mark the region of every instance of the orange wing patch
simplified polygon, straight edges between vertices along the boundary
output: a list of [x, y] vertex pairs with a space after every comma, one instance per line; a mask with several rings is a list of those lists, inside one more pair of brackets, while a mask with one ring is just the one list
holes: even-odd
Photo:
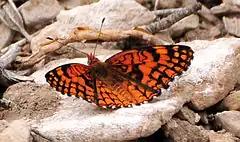
[[131, 78], [140, 85], [146, 85], [152, 89], [157, 90], [164, 88], [168, 88], [168, 83], [173, 80], [176, 75], [180, 75], [183, 71], [187, 70], [187, 69], [190, 64], [190, 62], [193, 58], [193, 52], [191, 48], [187, 46], [179, 45], [165, 45], [163, 46], [147, 47], [136, 50], [128, 50], [117, 54], [106, 60], [106, 63], [111, 64], [114, 69], [122, 73], [129, 78]]
[[105, 108], [113, 108], [126, 107], [130, 107], [133, 105], [139, 105], [145, 102], [150, 100], [160, 92], [153, 92], [135, 83], [136, 82], [126, 80], [126, 81], [122, 83], [128, 86], [124, 89], [126, 89], [126, 91], [121, 92], [114, 90], [109, 89], [108, 85], [104, 83], [101, 81], [96, 81], [96, 84], [98, 93], [97, 102], [98, 102], [97, 105], [102, 107]]
[[49, 72], [45, 75], [47, 81], [53, 88], [57, 88], [55, 89], [63, 94], [66, 94], [70, 96], [73, 95], [77, 96], [75, 97], [80, 97], [90, 102], [94, 102], [94, 85], [93, 80], [90, 73], [91, 69], [87, 66], [82, 64], [67, 64], [56, 68]]

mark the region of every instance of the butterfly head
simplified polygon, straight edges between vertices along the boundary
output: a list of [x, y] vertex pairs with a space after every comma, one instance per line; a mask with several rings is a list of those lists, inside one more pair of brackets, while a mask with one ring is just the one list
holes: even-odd
[[91, 65], [97, 62], [100, 62], [100, 60], [95, 57], [94, 54], [90, 53], [88, 57], [88, 65]]

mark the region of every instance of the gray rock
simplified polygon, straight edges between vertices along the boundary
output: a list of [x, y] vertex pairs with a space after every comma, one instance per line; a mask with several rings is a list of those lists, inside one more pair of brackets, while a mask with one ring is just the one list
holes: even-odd
[[239, 139], [235, 137], [230, 133], [227, 133], [215, 132], [211, 130], [212, 131], [208, 131], [209, 141], [210, 142], [239, 142], [240, 140], [240, 139]]
[[199, 16], [195, 15], [191, 15], [189, 16], [184, 18], [170, 27], [170, 28], [165, 31], [168, 31], [170, 33], [171, 37], [178, 37], [185, 33], [186, 32], [193, 29], [197, 28], [199, 25]]
[[238, 6], [240, 6], [240, 1], [238, 0], [232, 0], [232, 3]]
[[172, 141], [181, 142], [185, 142], [189, 141], [198, 142], [208, 142], [209, 140], [208, 136], [202, 131], [204, 130], [202, 127], [190, 124], [189, 122], [177, 119], [173, 119], [165, 125], [163, 126], [163, 130], [166, 135], [171, 137], [174, 140]]
[[176, 115], [176, 117], [180, 118], [181, 120], [185, 120], [192, 124], [194, 124], [198, 123], [201, 117], [196, 113], [190, 109], [186, 106], [184, 106]]
[[191, 103], [194, 108], [198, 110], [203, 110], [215, 104], [224, 98], [234, 87], [239, 81], [240, 75], [240, 63], [239, 65], [240, 59], [239, 55], [240, 53], [239, 47], [240, 45], [240, 39], [234, 38], [223, 38], [218, 40], [210, 41], [194, 41], [187, 45], [191, 46], [195, 51], [195, 57], [193, 61], [189, 71], [189, 75], [182, 79], [187, 79], [194, 84], [193, 96], [191, 100]]
[[212, 14], [212, 13], [208, 8], [203, 5], [202, 4], [202, 9], [197, 13], [202, 17], [201, 20], [200, 25], [196, 28], [187, 32], [182, 40], [183, 41], [201, 40], [213, 40], [217, 38], [215, 37], [219, 37], [222, 33], [225, 33], [225, 29], [223, 24], [222, 21], [216, 15]]
[[184, 41], [201, 40], [212, 40], [216, 39], [216, 37], [220, 36], [221, 32], [219, 28], [215, 26], [207, 24], [204, 24], [204, 27], [203, 24], [201, 24], [201, 26], [193, 30], [191, 30], [185, 33], [184, 37], [180, 39], [180, 40], [184, 42]]
[[46, 85], [42, 85], [34, 83], [28, 82], [22, 82], [13, 85], [9, 87], [7, 91], [4, 94], [4, 98], [11, 102], [10, 105], [11, 109], [7, 110], [4, 115], [4, 119], [9, 120], [13, 120], [25, 118], [33, 120], [40, 120], [44, 118], [52, 116], [56, 112], [58, 107], [60, 104], [61, 97], [57, 94], [52, 89], [50, 86]]
[[18, 8], [23, 18], [26, 25], [30, 27], [44, 26], [45, 25], [50, 23], [59, 13], [61, 9], [61, 7], [58, 2], [57, 0], [31, 0], [26, 2]]
[[180, 0], [181, 2], [181, 7], [187, 7], [191, 5], [197, 4], [197, 0]]
[[239, 104], [240, 100], [240, 91], [233, 91], [235, 92], [231, 92], [231, 94], [230, 94], [225, 98], [224, 99], [222, 103], [221, 104], [222, 106], [228, 110], [236, 110], [240, 111], [240, 102]]
[[6, 128], [0, 133], [0, 141], [3, 142], [29, 142], [30, 140], [30, 128], [28, 124], [27, 125], [26, 121], [22, 120], [15, 120], [10, 123], [8, 123]]
[[[240, 40], [236, 38], [224, 38], [213, 41], [195, 41], [188, 43], [179, 43], [191, 46], [195, 52], [195, 57], [189, 70], [171, 84], [169, 90], [163, 92], [160, 98], [154, 100], [158, 102], [151, 103], [132, 108], [125, 108], [110, 112], [105, 111], [97, 108], [91, 104], [86, 103], [85, 101], [79, 100], [72, 101], [70, 98], [62, 101], [62, 104], [58, 112], [53, 116], [42, 120], [40, 124], [37, 124], [37, 128], [40, 132], [48, 135], [54, 138], [59, 137], [63, 140], [74, 139], [75, 141], [79, 140], [90, 139], [94, 141], [103, 140], [126, 140], [135, 139], [139, 137], [149, 135], [156, 131], [163, 124], [170, 120], [172, 115], [181, 109], [182, 104], [187, 100], [192, 99], [192, 104], [200, 110], [204, 109], [211, 106], [219, 101], [227, 95], [234, 87], [238, 81], [239, 59], [239, 48]], [[52, 62], [47, 65], [43, 69], [36, 72], [32, 77], [34, 77], [36, 82], [42, 83], [46, 80], [41, 76], [49, 70], [61, 64], [72, 62], [77, 62], [86, 64], [87, 60], [85, 59], [75, 59], [66, 61], [61, 60], [61, 63]], [[177, 97], [179, 100], [173, 100], [168, 96]], [[108, 57], [104, 56], [99, 59], [103, 61]], [[166, 101], [169, 102], [166, 106]], [[168, 100], [163, 101], [164, 98]], [[114, 127], [114, 132], [112, 131]]]
[[14, 31], [13, 31], [6, 26], [5, 25], [5, 24], [0, 21], [0, 32], [1, 30], [0, 35], [0, 42], [1, 40], [0, 45], [0, 49], [11, 42], [12, 38], [13, 40]]
[[65, 0], [63, 1], [59, 1], [59, 4], [65, 9], [71, 9], [78, 6], [86, 5], [99, 1], [97, 0], [89, 0], [91, 1], [87, 0], [76, 0], [78, 1], [74, 0]]
[[217, 113], [216, 116], [216, 121], [220, 123], [224, 129], [230, 132], [236, 136], [236, 137], [240, 138], [240, 112], [238, 111], [225, 111], [221, 113]]
[[215, 132], [212, 130], [206, 130], [202, 127], [201, 126], [193, 125], [186, 121], [184, 121], [174, 118], [165, 125], [163, 126], [163, 130], [166, 135], [171, 137], [174, 140], [172, 141], [180, 142], [184, 142], [188, 141], [195, 142], [233, 142], [239, 141], [239, 139], [235, 137], [230, 133], [220, 132]]
[[57, 16], [57, 20], [62, 23], [76, 25], [74, 26], [80, 25], [87, 26], [95, 29], [99, 29], [101, 24], [102, 19], [105, 17], [105, 20], [103, 25], [103, 29], [119, 29], [123, 30], [126, 29], [130, 29], [134, 27], [147, 24], [151, 22], [155, 19], [155, 15], [152, 13], [150, 11], [133, 0], [115, 0], [111, 1], [107, 0], [102, 0], [97, 3], [94, 3], [90, 5], [80, 6], [75, 8], [68, 11], [61, 11], [61, 13]]
[[[166, 0], [168, 1], [161, 0], [152, 0], [153, 4], [157, 6], [154, 6], [158, 9], [162, 9], [175, 8], [180, 6], [180, 4], [179, 0]], [[155, 2], [157, 1], [158, 3]]]
[[5, 120], [0, 120], [0, 132], [1, 132], [6, 128], [8, 127], [8, 122]]
[[[11, 111], [6, 114], [5, 119], [18, 119], [24, 117], [29, 120], [29, 124], [37, 131], [41, 134], [56, 141], [98, 141], [129, 140], [147, 136], [158, 130], [161, 126], [171, 119], [174, 114], [179, 111], [181, 107], [187, 100], [182, 97], [172, 97], [166, 100], [158, 101], [131, 108], [123, 108], [116, 110], [106, 110], [98, 107], [85, 101], [71, 97], [63, 96], [59, 103], [58, 93], [53, 89], [45, 85], [41, 85], [33, 83], [19, 83], [10, 87], [4, 95], [14, 104]], [[189, 94], [190, 90], [186, 90], [179, 94], [182, 95], [186, 93]], [[14, 91], [19, 93], [13, 95]]]
[[222, 3], [221, 5], [213, 7], [212, 9], [211, 7], [211, 12], [216, 15], [222, 15], [235, 14], [239, 14], [240, 12], [240, 8], [236, 5], [226, 3]]
[[240, 25], [239, 27], [240, 23], [240, 16], [236, 17], [238, 16], [225, 17], [224, 15], [223, 19], [224, 25], [227, 31], [231, 34], [235, 36], [240, 37]]
[[228, 4], [240, 6], [240, 1], [238, 0], [223, 0], [223, 3]]
[[[36, 124], [38, 130], [42, 133], [46, 134], [50, 137], [56, 138], [59, 137], [63, 140], [72, 140], [77, 141], [89, 139], [93, 141], [127, 140], [134, 139], [152, 134], [164, 124], [171, 119], [172, 115], [180, 110], [185, 101], [191, 99], [193, 106], [200, 110], [204, 109], [213, 105], [225, 97], [238, 81], [239, 75], [239, 50], [240, 40], [236, 38], [224, 38], [212, 41], [195, 41], [187, 43], [179, 43], [191, 46], [195, 52], [195, 57], [188, 71], [184, 73], [181, 77], [175, 80], [170, 86], [169, 90], [163, 92], [161, 96], [153, 102], [136, 107], [119, 109], [111, 112], [99, 109], [93, 105], [81, 100], [76, 100], [74, 101], [70, 98], [63, 100], [58, 112], [55, 115], [42, 120], [40, 124]], [[34, 73], [31, 77], [35, 78], [35, 82], [42, 83], [46, 82], [43, 75], [48, 71], [57, 66], [71, 62], [77, 62], [86, 64], [87, 60], [85, 59], [76, 59], [67, 61], [63, 59], [57, 63], [56, 61], [48, 64], [42, 69]], [[108, 56], [101, 56], [100, 60], [104, 61]]]

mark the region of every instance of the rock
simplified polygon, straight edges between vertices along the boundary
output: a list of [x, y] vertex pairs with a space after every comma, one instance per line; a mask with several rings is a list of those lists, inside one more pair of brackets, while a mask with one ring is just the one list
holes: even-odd
[[4, 115], [4, 119], [11, 120], [20, 119], [24, 117], [30, 119], [37, 120], [54, 115], [58, 106], [59, 106], [60, 96], [54, 92], [50, 86], [46, 85], [39, 85], [34, 83], [26, 82], [22, 82], [13, 85], [9, 87], [5, 93], [3, 94], [4, 98], [5, 98], [11, 102], [11, 109], [8, 110]]
[[[93, 105], [79, 99], [67, 98], [61, 102], [62, 105], [58, 112], [53, 116], [42, 120], [41, 123], [37, 124], [36, 125], [37, 130], [43, 134], [53, 138], [62, 138], [58, 141], [70, 140], [74, 139], [74, 141], [82, 141], [86, 140], [93, 141], [98, 141], [129, 140], [150, 135], [159, 129], [161, 125], [165, 123], [171, 119], [172, 115], [179, 111], [182, 105], [186, 100], [180, 97], [181, 96], [187, 94], [189, 94], [190, 88], [186, 90], [183, 88], [172, 94], [178, 94], [179, 97], [173, 98], [166, 100], [159, 101], [131, 108], [123, 108], [113, 111], [100, 109]], [[59, 65], [59, 63], [54, 62], [48, 64], [45, 69], [39, 70], [34, 76], [45, 74], [49, 70]], [[79, 59], [77, 60], [68, 60], [68, 62], [80, 62], [86, 64], [87, 60], [85, 59]], [[40, 78], [35, 82], [39, 82], [43, 83]], [[162, 95], [162, 97], [167, 97], [168, 93]], [[66, 64], [62, 59], [61, 64]], [[101, 56], [100, 60], [104, 60], [103, 56]], [[69, 133], [69, 131], [74, 131], [74, 133]], [[180, 91], [184, 91], [181, 93], [176, 93]]]
[[[76, 100], [74, 101], [70, 98], [61, 101], [61, 105], [55, 115], [42, 120], [40, 124], [36, 124], [38, 131], [54, 138], [61, 137], [61, 141], [74, 138], [77, 141], [88, 139], [93, 141], [122, 140], [129, 140], [150, 135], [160, 128], [164, 124], [171, 119], [172, 115], [180, 110], [185, 101], [191, 99], [193, 106], [199, 110], [201, 110], [211, 106], [219, 101], [223, 98], [233, 89], [239, 78], [239, 65], [237, 64], [239, 61], [239, 48], [240, 40], [236, 38], [223, 38], [212, 41], [195, 41], [187, 43], [180, 43], [192, 47], [195, 52], [193, 61], [188, 71], [178, 78], [172, 83], [167, 91], [163, 91], [162, 95], [152, 103], [142, 105], [135, 108], [124, 108], [109, 112], [98, 108], [81, 100]], [[68, 63], [62, 59], [61, 63], [52, 62], [47, 65], [43, 69], [36, 72], [32, 77], [36, 78], [34, 82], [44, 83], [45, 81], [43, 75], [48, 71], [62, 64]], [[69, 62], [77, 62], [86, 64], [87, 59], [82, 59], [67, 60]], [[103, 60], [109, 57], [104, 56], [101, 56], [100, 60], [105, 61]], [[177, 100], [173, 99], [177, 96]], [[75, 133], [69, 133], [69, 131], [74, 132]], [[111, 130], [115, 127], [114, 131]], [[164, 98], [168, 100], [163, 100]]]
[[92, 1], [86, 0], [77, 0], [79, 1], [73, 0], [65, 0], [63, 1], [59, 1], [59, 4], [65, 9], [70, 9], [74, 8], [78, 6], [88, 5], [95, 2], [98, 2], [100, 0], [90, 0]]
[[191, 15], [189, 16], [184, 18], [170, 27], [170, 28], [165, 31], [168, 31], [170, 33], [171, 37], [175, 38], [180, 36], [190, 30], [197, 28], [199, 25], [199, 16], [195, 15]]
[[0, 120], [0, 133], [6, 128], [8, 127], [8, 122], [5, 120]]
[[[11, 118], [13, 114], [10, 116], [4, 118], [7, 119], [18, 119], [18, 117], [24, 117], [30, 120], [32, 125], [39, 133], [58, 141], [83, 141], [87, 140], [92, 141], [102, 141], [125, 140], [135, 139], [139, 137], [147, 136], [158, 130], [161, 126], [163, 124], [170, 120], [173, 115], [180, 110], [181, 106], [187, 101], [180, 97], [173, 97], [169, 99], [155, 102], [131, 108], [123, 108], [116, 110], [107, 110], [99, 108], [96, 106], [80, 99], [69, 97], [62, 99], [59, 107], [55, 97], [60, 94], [45, 85], [39, 85], [32, 83], [19, 83], [10, 87], [4, 95], [18, 107], [20, 113], [13, 108], [12, 107], [14, 113], [16, 113], [14, 118]], [[13, 96], [12, 92], [17, 92]], [[188, 93], [186, 91], [182, 94]], [[48, 91], [45, 89], [49, 88]], [[40, 121], [33, 121], [38, 120]]]
[[[239, 48], [240, 44], [240, 39], [234, 38], [223, 38], [218, 40], [210, 41], [196, 41], [190, 42], [189, 46], [194, 48], [195, 52], [195, 56], [193, 61], [190, 67], [189, 74], [190, 75], [183, 79], [187, 79], [194, 84], [193, 96], [191, 100], [191, 106], [197, 110], [203, 110], [217, 103], [223, 99], [234, 87], [239, 81], [240, 71], [239, 73], [240, 67], [240, 58], [239, 54], [240, 52]], [[201, 48], [203, 49], [198, 51], [197, 48]]]
[[201, 17], [202, 17], [198, 27], [185, 33], [184, 37], [180, 40], [183, 41], [201, 40], [212, 40], [217, 39], [215, 38], [219, 36], [226, 31], [224, 31], [224, 26], [222, 22], [219, 18], [212, 14], [210, 10], [204, 6], [202, 6], [202, 9], [198, 12]]
[[[212, 41], [195, 41], [187, 43], [181, 43], [192, 47], [195, 52], [193, 61], [188, 71], [171, 83], [169, 90], [163, 90], [162, 95], [158, 98], [147, 104], [130, 108], [123, 108], [113, 111], [101, 109], [93, 105], [79, 99], [68, 98], [61, 100], [61, 104], [55, 111], [54, 115], [51, 115], [46, 118], [42, 118], [40, 122], [35, 124], [35, 128], [41, 133], [59, 141], [67, 141], [71, 140], [78, 141], [88, 140], [95, 141], [132, 140], [140, 137], [144, 137], [154, 133], [156, 131], [164, 124], [170, 120], [175, 113], [179, 111], [184, 103], [192, 98], [192, 104], [197, 108], [201, 110], [211, 106], [219, 101], [226, 96], [239, 80], [239, 55], [239, 48], [240, 40], [236, 38], [224, 38]], [[45, 80], [43, 76], [46, 72], [59, 65], [54, 62], [49, 64], [34, 74], [39, 78], [35, 82], [44, 83]], [[68, 60], [68, 62], [77, 62], [86, 64], [87, 59], [82, 59]], [[48, 94], [54, 93], [53, 88], [48, 92], [40, 91], [42, 96], [48, 96]], [[20, 96], [23, 94], [29, 98], [36, 95], [28, 95], [32, 92], [22, 93], [18, 91]], [[200, 138], [203, 134], [198, 134], [196, 139]], [[61, 64], [65, 64], [64, 60], [62, 59]], [[104, 57], [102, 56], [101, 60], [104, 61]], [[13, 91], [17, 92], [14, 88]]]
[[225, 98], [224, 99], [222, 103], [220, 104], [223, 106], [225, 106], [223, 107], [228, 109], [226, 110], [236, 110], [240, 111], [240, 102], [239, 104], [240, 100], [240, 91], [234, 91]]
[[122, 30], [131, 29], [137, 26], [144, 25], [151, 22], [155, 19], [155, 15], [152, 13], [150, 11], [133, 0], [111, 0], [113, 1], [106, 0], [102, 0], [97, 3], [94, 3], [90, 5], [80, 6], [70, 10], [66, 11], [61, 11], [61, 12], [57, 17], [57, 21], [61, 22], [62, 23], [76, 25], [74, 26], [80, 25], [90, 27], [99, 30], [101, 23], [102, 20], [105, 16], [105, 20], [103, 25], [103, 29], [120, 29]]
[[228, 4], [240, 6], [240, 1], [238, 0], [223, 0], [223, 3]]
[[240, 26], [239, 28], [240, 22], [240, 17], [233, 16], [229, 17], [225, 17], [224, 15], [223, 19], [224, 25], [227, 31], [231, 34], [235, 36], [240, 37]]
[[222, 125], [222, 129], [223, 128], [229, 132], [230, 132], [236, 136], [236, 137], [240, 138], [240, 112], [238, 111], [225, 111], [221, 113], [217, 113], [216, 116], [216, 121], [220, 123]]
[[240, 140], [240, 139], [239, 139], [235, 137], [230, 133], [221, 133], [217, 132], [217, 133], [211, 130], [211, 131], [208, 132], [209, 140], [209, 142], [239, 142]]
[[166, 31], [162, 30], [164, 31], [160, 31], [153, 36], [155, 36], [162, 40], [163, 42], [163, 44], [174, 44], [175, 43], [172, 38], [170, 34], [170, 32], [169, 32], [165, 30]]
[[197, 4], [197, 0], [180, 0], [181, 2], [181, 7], [189, 7], [189, 6]]
[[158, 0], [158, 2], [157, 4], [156, 2], [157, 0], [153, 0], [153, 4], [156, 5], [157, 5], [157, 9], [164, 9], [175, 8], [180, 7], [181, 3], [180, 4], [179, 0], [170, 0], [166, 1], [162, 0]]
[[192, 125], [186, 121], [181, 120], [177, 119], [173, 119], [165, 125], [164, 124], [163, 129], [166, 135], [171, 137], [174, 140], [172, 141], [181, 142], [191, 141], [202, 142], [208, 142], [208, 136], [204, 134], [203, 130], [205, 130], [202, 127], [194, 125]]
[[23, 18], [25, 23], [28, 27], [32, 27], [39, 28], [39, 26], [42, 27], [52, 22], [50, 21], [53, 20], [61, 10], [61, 6], [59, 4], [57, 0], [31, 0], [26, 2], [18, 8]]
[[12, 121], [12, 122], [8, 124], [7, 128], [4, 129], [0, 134], [0, 141], [3, 142], [29, 142], [30, 140], [30, 128], [27, 123], [23, 120], [16, 120]]
[[236, 6], [240, 6], [240, 1], [238, 0], [232, 0], [233, 4], [238, 5]]
[[200, 119], [201, 123], [205, 124], [205, 125], [209, 124], [208, 115], [206, 111], [202, 111], [204, 112], [199, 112]]
[[216, 39], [216, 37], [220, 36], [221, 32], [219, 28], [215, 26], [207, 24], [206, 23], [203, 27], [201, 23], [201, 26], [193, 30], [191, 30], [185, 33], [184, 37], [180, 39], [180, 40], [184, 42], [184, 41], [201, 40], [212, 40]]
[[184, 106], [176, 115], [176, 117], [180, 118], [181, 120], [185, 120], [192, 124], [194, 124], [198, 123], [201, 117], [196, 113], [190, 109], [186, 106]]
[[201, 126], [193, 125], [185, 121], [174, 118], [172, 120], [165, 125], [162, 128], [165, 134], [173, 139], [173, 141], [180, 142], [191, 141], [202, 142], [206, 141], [207, 142], [235, 142], [240, 140], [231, 134], [229, 133], [217, 132], [217, 133], [212, 130], [206, 130], [202, 127]]
[[[46, 116], [36, 123], [32, 126], [41, 134], [51, 138], [57, 141], [117, 141], [130, 140], [151, 135], [156, 131], [164, 124], [171, 119], [174, 114], [180, 110], [182, 106], [189, 98], [186, 98], [185, 94], [191, 94], [192, 87], [183, 83], [181, 84], [187, 88], [177, 87], [172, 88], [173, 93], [164, 91], [166, 92], [161, 95], [161, 97], [150, 103], [130, 108], [123, 108], [116, 110], [106, 110], [98, 107], [83, 100], [65, 96], [61, 101], [59, 106], [55, 109], [55, 113], [50, 112], [51, 116]], [[46, 85], [42, 85], [18, 83], [14, 87], [10, 87], [4, 96], [15, 96], [11, 93], [8, 95], [9, 92], [18, 92], [17, 98], [24, 98], [24, 96], [28, 96], [28, 103], [35, 104], [35, 100], [42, 103], [41, 104], [46, 104], [44, 108], [50, 108], [53, 106], [48, 103], [44, 103], [50, 100], [56, 100], [50, 96], [53, 96], [60, 94], [49, 88], [49, 91], [46, 91]], [[36, 72], [32, 77], [39, 76], [39, 78], [34, 82], [41, 83], [46, 83], [44, 77], [43, 77], [46, 72], [59, 65], [60, 62], [53, 61], [46, 65], [43, 69]], [[77, 62], [86, 64], [87, 60], [84, 58], [80, 59], [68, 60], [68, 62]], [[34, 110], [30, 110], [31, 114], [35, 114], [40, 112], [44, 113], [44, 111]], [[108, 57], [101, 56], [99, 59], [103, 60]], [[14, 101], [17, 105], [18, 103], [22, 104], [22, 101]], [[34, 117], [29, 117], [28, 115], [25, 117], [32, 119], [37, 119]], [[62, 58], [61, 64], [66, 64], [63, 59]], [[169, 98], [169, 93], [173, 94], [173, 97]], [[28, 107], [28, 112], [32, 107]], [[45, 110], [47, 115], [49, 110]], [[41, 94], [35, 94], [41, 91]], [[42, 91], [38, 90], [43, 87]], [[48, 99], [44, 98], [46, 97], [51, 97]], [[160, 101], [156, 101], [160, 99], [163, 99]], [[17, 88], [25, 88], [23, 89], [19, 89]], [[37, 96], [37, 100], [34, 96]], [[15, 99], [9, 99], [12, 101]], [[55, 104], [54, 102], [50, 104]]]
[[[124, 108], [109, 112], [98, 108], [95, 106], [84, 101], [78, 100], [73, 101], [69, 98], [61, 101], [61, 105], [55, 115], [42, 120], [40, 124], [36, 124], [38, 131], [54, 138], [59, 137], [63, 140], [75, 138], [76, 141], [88, 139], [93, 141], [122, 140], [129, 140], [150, 135], [160, 128], [164, 124], [171, 119], [172, 115], [181, 109], [182, 104], [187, 100], [192, 99], [192, 103], [195, 108], [201, 110], [211, 106], [219, 101], [223, 98], [233, 89], [239, 78], [239, 65], [237, 64], [239, 61], [239, 48], [240, 40], [236, 38], [224, 38], [212, 41], [195, 41], [187, 43], [181, 43], [192, 47], [195, 52], [193, 61], [188, 71], [178, 78], [171, 84], [169, 89], [164, 91], [161, 96], [151, 103], [132, 108]], [[43, 75], [48, 71], [61, 64], [66, 64], [67, 62], [62, 59], [61, 63], [52, 62], [47, 65], [43, 69], [36, 72], [32, 77], [39, 78], [34, 81], [36, 82], [43, 83], [45, 82]], [[67, 60], [69, 62], [77, 62], [86, 64], [87, 59], [82, 59]], [[100, 60], [105, 61], [103, 60], [109, 57], [104, 56], [101, 56]], [[113, 133], [111, 128], [115, 128]], [[69, 131], [74, 131], [74, 133], [69, 133]], [[177, 100], [173, 99], [177, 96]], [[163, 100], [164, 98], [168, 100]]]
[[239, 14], [240, 12], [240, 8], [238, 6], [230, 4], [224, 3], [221, 4], [221, 5], [213, 7], [212, 9], [211, 7], [211, 12], [216, 15], [224, 15], [235, 14]]
[[0, 32], [1, 30], [0, 35], [0, 42], [1, 40], [0, 45], [0, 49], [9, 44], [13, 38], [14, 31], [13, 31], [6, 26], [5, 25], [5, 24], [0, 21]]

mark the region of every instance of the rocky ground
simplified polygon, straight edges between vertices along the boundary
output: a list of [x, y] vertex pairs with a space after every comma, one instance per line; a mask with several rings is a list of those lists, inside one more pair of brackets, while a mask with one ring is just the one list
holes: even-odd
[[[240, 141], [240, 40], [240, 2], [236, 0], [210, 0], [206, 1], [200, 0], [114, 0], [94, 0], [88, 1], [82, 0], [78, 1], [72, 0], [31, 0], [27, 1], [19, 0], [0, 1], [0, 41], [0, 90], [2, 98], [0, 104], [0, 142], [55, 141], [64, 142], [95, 141], [145, 141], [149, 142], [160, 141], [165, 142], [170, 141], [183, 142], [187, 141], [200, 142], [234, 142]], [[89, 53], [93, 51], [96, 44], [98, 40], [98, 46], [96, 50], [98, 58], [102, 61], [128, 47], [138, 47], [145, 44], [178, 44], [190, 46], [194, 51], [194, 58], [189, 69], [170, 83], [169, 89], [163, 90], [162, 95], [146, 104], [129, 108], [122, 108], [114, 110], [107, 110], [73, 97], [64, 96], [57, 92], [46, 83], [44, 75], [51, 69], [63, 64], [76, 62], [86, 64], [87, 60], [82, 52]], [[105, 18], [101, 31], [106, 36], [98, 36], [103, 17]]]

